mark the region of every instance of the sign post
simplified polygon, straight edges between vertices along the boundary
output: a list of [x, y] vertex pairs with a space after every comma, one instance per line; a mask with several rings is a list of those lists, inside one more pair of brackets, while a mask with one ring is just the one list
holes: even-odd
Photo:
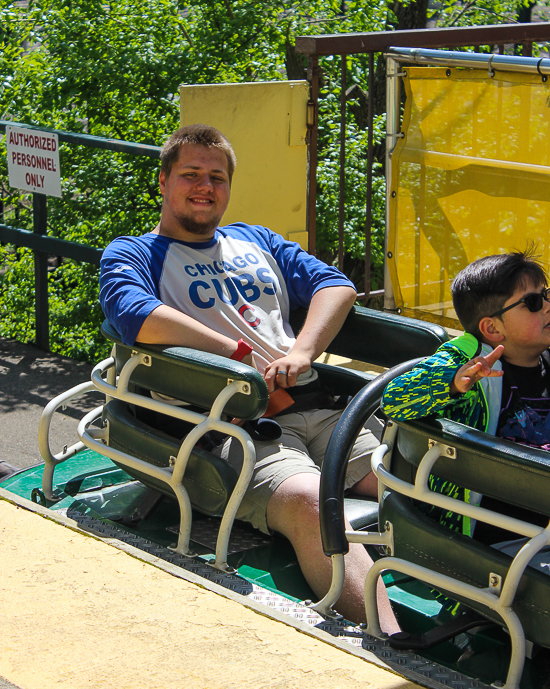
[[[59, 158], [59, 144], [57, 134], [23, 127], [8, 125], [6, 131], [9, 185], [33, 193], [33, 229], [36, 234], [47, 235], [47, 196], [62, 197]], [[49, 314], [47, 277], [48, 273], [47, 254], [39, 251], [34, 251], [36, 344], [41, 349], [49, 351]]]

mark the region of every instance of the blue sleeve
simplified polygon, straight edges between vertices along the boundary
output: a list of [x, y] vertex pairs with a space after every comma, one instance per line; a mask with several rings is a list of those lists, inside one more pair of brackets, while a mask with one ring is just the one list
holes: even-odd
[[382, 408], [385, 413], [396, 420], [405, 420], [419, 418], [442, 412], [450, 406], [463, 401], [469, 396], [475, 395], [474, 390], [455, 398], [450, 398], [450, 385], [458, 369], [469, 359], [457, 348], [445, 342], [436, 353], [419, 364], [410, 371], [392, 380], [385, 389], [382, 402]]
[[166, 249], [165, 245], [156, 249], [148, 244], [135, 237], [119, 237], [110, 244], [104, 252], [101, 261], [100, 286], [100, 302], [106, 317], [119, 333], [124, 343], [130, 345], [134, 344], [143, 323], [153, 310], [163, 303], [159, 298], [158, 286], [163, 259]]
[[242, 223], [236, 223], [230, 227], [235, 230], [245, 238], [255, 242], [271, 254], [277, 263], [286, 285], [289, 297], [291, 310], [300, 307], [308, 308], [315, 293], [322, 288], [336, 286], [347, 286], [355, 289], [353, 283], [335, 267], [330, 266], [303, 250], [299, 244], [286, 240], [280, 235], [262, 226], [249, 226]]

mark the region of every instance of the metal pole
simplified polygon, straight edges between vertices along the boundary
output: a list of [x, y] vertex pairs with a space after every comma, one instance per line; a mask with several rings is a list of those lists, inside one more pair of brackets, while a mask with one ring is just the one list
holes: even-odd
[[316, 190], [318, 122], [319, 67], [317, 55], [311, 55], [308, 61], [308, 79], [311, 85], [310, 101], [308, 102], [307, 125], [309, 133], [309, 156], [308, 187], [307, 191], [308, 197], [308, 213], [307, 220], [308, 242], [308, 250], [310, 254], [316, 255]]
[[367, 299], [371, 291], [371, 252], [372, 230], [372, 202], [373, 162], [374, 152], [373, 148], [374, 94], [374, 52], [369, 53], [369, 82], [368, 105], [368, 128], [367, 151], [367, 168], [366, 211], [365, 234], [365, 271], [364, 286], [365, 296]]
[[543, 75], [550, 75], [550, 59], [546, 58], [539, 59], [530, 57], [501, 55], [497, 53], [493, 54], [465, 53], [467, 52], [402, 48], [391, 48], [387, 54], [402, 63], [441, 65], [448, 67], [490, 68], [498, 72], [500, 70]]
[[[47, 254], [39, 251], [34, 251], [35, 287], [35, 304], [36, 336], [35, 341], [38, 348], [49, 351], [49, 314], [48, 295], [47, 272]], [[33, 193], [33, 227], [34, 233], [42, 235], [47, 234], [47, 198], [44, 194]]]
[[399, 70], [399, 62], [388, 56], [386, 72], [387, 76], [386, 103], [386, 129], [387, 133], [386, 144], [386, 224], [384, 270], [384, 285], [385, 289], [384, 300], [384, 310], [395, 311], [395, 302], [388, 264], [388, 260], [396, 261], [396, 256], [389, 257], [388, 244], [389, 212], [393, 196], [398, 191], [391, 188], [392, 174], [391, 157], [396, 141], [395, 135], [398, 131], [399, 119], [399, 77], [396, 76]]
[[340, 134], [340, 151], [339, 162], [340, 166], [339, 185], [339, 211], [338, 234], [339, 238], [338, 249], [338, 268], [343, 271], [344, 244], [344, 222], [345, 200], [345, 168], [346, 146], [346, 81], [347, 55], [341, 55], [341, 92], [340, 115], [341, 119]]

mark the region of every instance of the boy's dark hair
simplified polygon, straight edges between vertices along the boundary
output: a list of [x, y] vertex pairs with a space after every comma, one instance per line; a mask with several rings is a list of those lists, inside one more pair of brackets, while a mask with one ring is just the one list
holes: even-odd
[[547, 285], [547, 277], [545, 269], [541, 265], [534, 245], [524, 251], [490, 256], [476, 260], [458, 273], [453, 282], [451, 288], [454, 308], [465, 331], [481, 339], [479, 324], [482, 319], [500, 310], [517, 289], [530, 281], [536, 285]]
[[163, 146], [160, 153], [161, 165], [161, 170], [168, 178], [174, 164], [178, 158], [180, 149], [184, 144], [201, 145], [209, 148], [214, 147], [219, 149], [225, 153], [227, 160], [229, 180], [230, 184], [237, 162], [236, 157], [232, 147], [229, 141], [220, 131], [213, 127], [202, 124], [196, 124], [183, 127], [173, 133]]

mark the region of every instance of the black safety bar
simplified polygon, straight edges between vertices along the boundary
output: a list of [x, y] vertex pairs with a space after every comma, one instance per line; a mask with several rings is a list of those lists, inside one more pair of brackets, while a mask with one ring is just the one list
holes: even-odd
[[424, 359], [421, 357], [406, 361], [390, 369], [376, 378], [362, 389], [353, 399], [344, 411], [332, 435], [325, 454], [320, 485], [320, 526], [324, 553], [329, 557], [336, 554], [346, 554], [350, 548], [345, 533], [344, 500], [345, 479], [349, 457], [359, 432], [379, 406], [386, 386], [394, 378], [407, 372]]

